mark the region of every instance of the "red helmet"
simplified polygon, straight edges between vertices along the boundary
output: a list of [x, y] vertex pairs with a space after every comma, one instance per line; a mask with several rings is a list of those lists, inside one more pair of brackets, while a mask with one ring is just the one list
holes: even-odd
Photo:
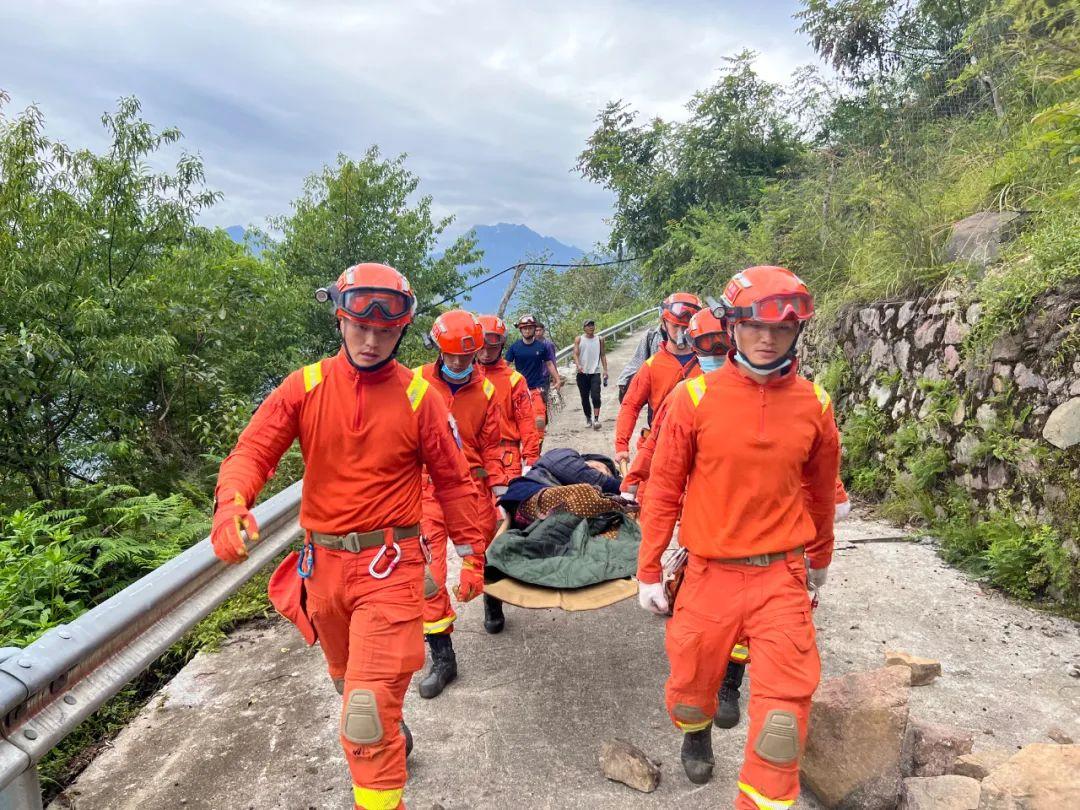
[[690, 321], [688, 332], [692, 345], [697, 353], [710, 355], [725, 354], [731, 347], [730, 340], [727, 333], [727, 324], [723, 318], [718, 318], [709, 308], [704, 308], [693, 315]]
[[695, 295], [683, 292], [676, 292], [665, 298], [660, 307], [661, 319], [675, 326], [688, 327], [690, 319], [694, 313], [702, 309], [702, 301]]
[[536, 327], [540, 325], [537, 319], [531, 314], [525, 314], [520, 316], [515, 326], [520, 330], [522, 326], [531, 326]]
[[490, 345], [501, 345], [506, 341], [508, 332], [506, 324], [503, 319], [496, 315], [481, 315], [477, 318], [482, 326], [484, 343]]
[[376, 263], [363, 263], [347, 268], [332, 287], [316, 290], [316, 299], [322, 302], [330, 300], [335, 304], [337, 317], [344, 317], [359, 323], [376, 327], [403, 326], [411, 323], [416, 307], [416, 298], [406, 277], [390, 266]]
[[728, 284], [723, 295], [722, 303], [728, 323], [733, 324], [747, 320], [771, 323], [792, 319], [802, 322], [807, 320], [814, 315], [813, 298], [805, 285], [796, 275], [786, 268], [774, 266], [755, 266], [737, 273]]
[[483, 329], [477, 317], [471, 313], [463, 310], [453, 310], [440, 315], [435, 321], [430, 332], [430, 342], [445, 354], [471, 354], [476, 352], [482, 347], [484, 339]]

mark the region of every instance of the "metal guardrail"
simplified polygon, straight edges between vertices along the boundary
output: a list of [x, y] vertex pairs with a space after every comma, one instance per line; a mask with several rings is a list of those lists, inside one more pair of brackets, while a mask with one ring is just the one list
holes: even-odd
[[[297, 482], [253, 509], [260, 531], [261, 541], [250, 546], [247, 561], [229, 567], [215, 557], [208, 537], [68, 624], [53, 627], [24, 649], [0, 648], [0, 810], [42, 810], [42, 800], [36, 765], [43, 756], [199, 622], [280, 554], [302, 534], [298, 519], [302, 482]], [[599, 332], [606, 337], [632, 329], [657, 311], [653, 307]], [[572, 346], [556, 352], [557, 360], [571, 355]]]

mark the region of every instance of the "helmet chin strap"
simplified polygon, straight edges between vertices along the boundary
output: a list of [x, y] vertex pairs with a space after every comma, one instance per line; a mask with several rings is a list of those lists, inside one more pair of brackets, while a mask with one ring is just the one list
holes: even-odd
[[339, 317], [338, 322], [338, 330], [342, 335], [342, 345], [349, 363], [357, 372], [364, 373], [371, 373], [379, 370], [395, 359], [400, 346], [409, 328], [408, 323], [404, 326], [397, 342], [388, 357], [381, 361], [370, 366], [363, 367], [356, 363], [351, 354], [341, 328], [341, 320]]

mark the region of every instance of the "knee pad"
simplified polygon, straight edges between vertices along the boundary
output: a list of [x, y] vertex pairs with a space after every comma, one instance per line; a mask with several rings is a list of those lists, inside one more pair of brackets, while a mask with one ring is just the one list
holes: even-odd
[[798, 719], [794, 713], [783, 710], [770, 710], [767, 715], [763, 726], [754, 744], [754, 752], [763, 759], [773, 764], [784, 765], [792, 763], [798, 759], [799, 747], [799, 734]]
[[348, 741], [362, 745], [370, 745], [378, 742], [383, 738], [384, 732], [374, 691], [363, 689], [352, 689], [349, 694], [343, 711], [341, 723], [341, 733]]
[[332, 680], [336, 690], [339, 695], [343, 695], [344, 690], [345, 678], [333, 678]]
[[432, 575], [429, 567], [425, 566], [424, 573], [424, 579], [423, 594], [425, 599], [429, 599], [435, 596], [439, 592], [439, 588]]

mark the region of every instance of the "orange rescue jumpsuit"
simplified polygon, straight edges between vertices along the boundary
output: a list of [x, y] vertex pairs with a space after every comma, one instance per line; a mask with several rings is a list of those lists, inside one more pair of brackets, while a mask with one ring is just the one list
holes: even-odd
[[[400, 728], [402, 703], [411, 677], [423, 665], [422, 612], [423, 562], [418, 525], [421, 519], [421, 469], [426, 466], [452, 532], [464, 542], [482, 545], [485, 539], [477, 518], [476, 495], [465, 459], [456, 444], [445, 405], [423, 380], [414, 380], [411, 372], [394, 361], [373, 372], [356, 371], [343, 352], [293, 372], [263, 402], [222, 465], [215, 493], [218, 503], [231, 499], [236, 492], [252, 504], [292, 441], [298, 438], [306, 468], [299, 521], [310, 537], [312, 532], [338, 536], [383, 530], [386, 546], [353, 552], [315, 546], [312, 573], [305, 583], [307, 614], [320, 642], [332, 680], [344, 680], [340, 736], [353, 781], [355, 804], [361, 808], [399, 808], [406, 779], [405, 744]], [[373, 560], [386, 550], [377, 571], [382, 574], [393, 557], [394, 527], [401, 552], [397, 565], [383, 580], [370, 575]]]
[[[654, 418], [663, 401], [680, 380], [702, 374], [695, 356], [684, 365], [668, 349], [665, 341], [658, 352], [649, 357], [635, 375], [622, 401], [616, 422], [615, 441], [615, 452], [628, 452], [629, 442], [641, 410], [647, 403]], [[647, 437], [643, 434], [636, 445], [639, 450]]]
[[507, 480], [522, 475], [522, 459], [526, 465], [533, 465], [540, 454], [540, 438], [536, 428], [534, 408], [531, 393], [522, 374], [512, 369], [502, 357], [495, 363], [479, 365], [484, 375], [496, 388], [495, 398], [501, 411], [501, 451], [500, 458]]
[[490, 487], [505, 486], [508, 480], [501, 462], [500, 447], [500, 431], [501, 411], [497, 402], [495, 385], [475, 370], [469, 380], [454, 393], [448, 384], [439, 374], [436, 363], [429, 363], [413, 370], [414, 377], [425, 380], [448, 407], [454, 419], [460, 443], [478, 494], [477, 519], [483, 530], [483, 541], [477, 545], [458, 536], [449, 527], [436, 489], [429, 478], [424, 487], [422, 527], [430, 555], [429, 570], [431, 578], [425, 578], [424, 593], [425, 600], [423, 630], [426, 635], [452, 632], [456, 617], [446, 585], [447, 575], [447, 541], [452, 537], [459, 554], [477, 553], [482, 555], [488, 542], [493, 538], [498, 522]]
[[657, 444], [642, 519], [643, 540], [639, 552], [638, 579], [646, 584], [662, 581], [660, 561], [681, 512], [680, 541], [690, 554], [685, 577], [665, 639], [671, 670], [666, 686], [666, 705], [673, 722], [686, 733], [710, 727], [729, 652], [737, 638], [747, 637], [754, 652], [755, 676], [751, 687], [749, 731], [736, 806], [750, 810], [791, 806], [799, 792], [798, 760], [806, 737], [811, 697], [821, 677], [806, 581], [804, 552], [813, 568], [826, 567], [832, 559], [835, 485], [839, 464], [839, 438], [828, 393], [797, 375], [795, 369], [762, 385], [740, 373], [731, 355], [723, 368], [686, 382], [673, 394]]

